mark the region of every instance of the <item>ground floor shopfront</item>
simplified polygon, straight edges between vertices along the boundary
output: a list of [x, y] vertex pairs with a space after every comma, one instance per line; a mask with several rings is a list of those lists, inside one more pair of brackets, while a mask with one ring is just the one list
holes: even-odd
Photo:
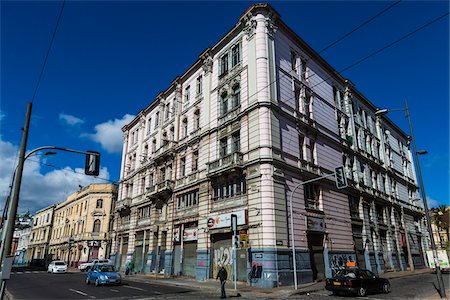
[[[235, 256], [237, 280], [247, 282], [254, 286], [267, 288], [293, 284], [293, 253], [291, 248], [282, 244], [271, 247], [250, 247], [252, 240], [261, 237], [250, 234], [247, 210], [241, 209], [208, 216], [205, 228], [200, 228], [201, 223], [197, 218], [176, 222], [171, 229], [170, 239], [168, 239], [170, 228], [155, 228], [123, 233], [118, 237], [118, 247], [111, 257], [123, 271], [131, 260], [134, 266], [133, 271], [152, 274], [162, 274], [166, 276], [189, 276], [201, 281], [215, 278], [221, 264], [227, 269], [229, 280], [233, 280], [233, 262]], [[308, 219], [307, 229], [301, 239], [306, 240], [305, 247], [295, 248], [297, 279], [299, 284], [320, 280], [334, 276], [338, 270], [350, 264], [371, 270], [376, 273], [382, 273], [388, 270], [399, 271], [408, 269], [408, 256], [404, 231], [400, 231], [396, 234], [395, 229], [384, 233], [382, 228], [368, 240], [361, 224], [352, 226], [354, 246], [353, 250], [335, 248], [329, 245], [332, 238], [322, 228], [326, 228], [324, 218], [312, 217]], [[234, 254], [233, 241], [229, 221], [232, 213], [238, 216], [238, 231], [240, 239], [240, 247]], [[425, 266], [422, 253], [411, 252], [416, 269]], [[409, 242], [422, 244], [420, 237]]]
[[90, 261], [94, 259], [104, 259], [108, 257], [108, 247], [109, 245], [107, 241], [103, 240], [92, 240], [88, 241], [76, 241], [69, 246], [69, 244], [65, 243], [54, 245], [50, 245], [49, 249], [49, 253], [52, 257], [53, 260], [62, 260], [67, 262], [72, 267], [77, 267], [81, 264]]

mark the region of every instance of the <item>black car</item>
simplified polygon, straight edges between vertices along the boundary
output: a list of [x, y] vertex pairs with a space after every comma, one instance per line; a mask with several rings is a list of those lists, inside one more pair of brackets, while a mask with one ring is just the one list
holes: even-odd
[[380, 278], [369, 270], [359, 269], [345, 269], [337, 272], [335, 277], [326, 279], [326, 286], [325, 288], [333, 293], [333, 295], [346, 294], [355, 294], [359, 296], [365, 296], [366, 294], [379, 292], [390, 293], [390, 284], [388, 280], [383, 278]]

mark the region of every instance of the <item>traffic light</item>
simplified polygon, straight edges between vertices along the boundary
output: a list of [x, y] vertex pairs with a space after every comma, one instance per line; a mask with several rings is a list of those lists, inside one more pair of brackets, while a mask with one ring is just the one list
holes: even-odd
[[86, 151], [85, 168], [85, 174], [88, 175], [93, 176], [97, 176], [99, 175], [100, 167], [100, 153], [95, 151]]
[[342, 189], [347, 187], [347, 180], [343, 165], [335, 168], [335, 175], [336, 185], [338, 189]]
[[240, 239], [239, 235], [234, 235], [233, 238], [234, 236], [234, 240], [233, 240], [235, 249], [240, 249]]

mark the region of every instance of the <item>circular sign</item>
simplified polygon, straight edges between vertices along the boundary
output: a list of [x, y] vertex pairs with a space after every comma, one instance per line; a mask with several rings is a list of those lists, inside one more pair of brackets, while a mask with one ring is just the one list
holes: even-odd
[[209, 218], [207, 222], [207, 226], [210, 228], [214, 227], [215, 223], [215, 219], [213, 218]]

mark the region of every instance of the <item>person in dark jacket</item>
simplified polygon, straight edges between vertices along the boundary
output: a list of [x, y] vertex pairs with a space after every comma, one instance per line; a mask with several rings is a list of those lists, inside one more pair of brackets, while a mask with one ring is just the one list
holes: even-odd
[[225, 287], [225, 285], [227, 278], [228, 275], [226, 270], [223, 265], [221, 265], [217, 274], [216, 280], [219, 279], [220, 279], [221, 287], [221, 298], [226, 298]]

